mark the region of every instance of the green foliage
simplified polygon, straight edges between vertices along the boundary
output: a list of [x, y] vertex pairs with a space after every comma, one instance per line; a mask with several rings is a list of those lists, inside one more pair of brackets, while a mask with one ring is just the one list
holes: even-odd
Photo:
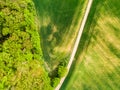
[[65, 64], [66, 62], [63, 61], [61, 62], [60, 63], [56, 69], [49, 74], [51, 75], [49, 75], [51, 79], [51, 85], [52, 87], [56, 87], [59, 83], [61, 78], [64, 77], [67, 72], [67, 68]]
[[43, 58], [42, 50], [41, 50], [39, 34], [38, 34], [36, 22], [35, 21], [36, 15], [33, 2], [31, 1], [33, 0], [0, 0], [0, 90], [45, 90], [51, 90], [52, 88], [50, 85], [50, 80], [46, 71], [44, 70], [42, 56]]
[[59, 84], [60, 80], [60, 78], [55, 78], [53, 79], [52, 80], [52, 86], [55, 87]]
[[58, 71], [58, 75], [59, 77], [63, 77], [66, 73], [67, 72], [67, 68], [63, 66], [59, 66]]

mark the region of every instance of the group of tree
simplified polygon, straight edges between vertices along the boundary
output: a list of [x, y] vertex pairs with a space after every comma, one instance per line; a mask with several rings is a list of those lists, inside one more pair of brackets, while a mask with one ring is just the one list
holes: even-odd
[[43, 63], [43, 57], [41, 48], [40, 44], [40, 40], [38, 32], [38, 28], [37, 23], [35, 19], [36, 18], [36, 14], [33, 1], [31, 0], [0, 0], [0, 90], [51, 90], [52, 88], [50, 84], [50, 78], [48, 77], [48, 73], [45, 71]]

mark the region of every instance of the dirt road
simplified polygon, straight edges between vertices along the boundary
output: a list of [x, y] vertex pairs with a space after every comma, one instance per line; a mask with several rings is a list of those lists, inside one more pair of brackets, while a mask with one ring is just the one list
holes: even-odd
[[73, 50], [71, 54], [69, 62], [67, 67], [68, 71], [66, 75], [62, 78], [61, 78], [60, 82], [56, 88], [55, 89], [55, 90], [59, 90], [63, 83], [68, 74], [68, 73], [70, 70], [70, 68], [74, 59], [76, 52], [78, 48], [79, 43], [84, 29], [84, 27], [86, 23], [89, 12], [92, 5], [92, 1], [94, 0], [89, 0], [85, 13], [85, 14], [82, 21], [80, 28], [78, 33], [77, 38], [75, 42]]

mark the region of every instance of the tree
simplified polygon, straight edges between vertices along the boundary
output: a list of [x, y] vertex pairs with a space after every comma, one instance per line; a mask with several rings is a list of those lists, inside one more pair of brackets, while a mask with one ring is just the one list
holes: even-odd
[[32, 1], [33, 0], [1, 0], [0, 3], [0, 90], [7, 90], [11, 89], [20, 90], [31, 90], [29, 89], [36, 90], [52, 90], [52, 88], [50, 84], [50, 77], [49, 79], [48, 74], [45, 70], [43, 64], [43, 56], [40, 43], [40, 37], [38, 33], [38, 27], [35, 21], [36, 15], [34, 5]]

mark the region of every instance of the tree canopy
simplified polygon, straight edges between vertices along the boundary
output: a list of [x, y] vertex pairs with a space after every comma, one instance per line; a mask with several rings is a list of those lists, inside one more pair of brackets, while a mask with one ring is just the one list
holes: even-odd
[[0, 90], [2, 89], [29, 90], [50, 90], [52, 89], [50, 85], [50, 80], [47, 73], [44, 69], [43, 62], [43, 57], [41, 48], [40, 44], [40, 40], [38, 32], [38, 26], [37, 26], [35, 18], [36, 18], [36, 14], [33, 2], [31, 1], [33, 0], [0, 0]]

